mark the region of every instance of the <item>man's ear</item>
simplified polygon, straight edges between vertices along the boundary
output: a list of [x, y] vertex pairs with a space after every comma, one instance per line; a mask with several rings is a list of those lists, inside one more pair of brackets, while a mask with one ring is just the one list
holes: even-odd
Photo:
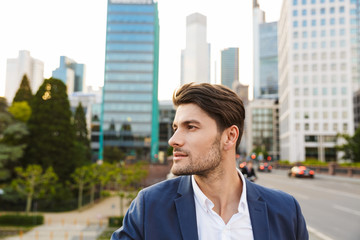
[[224, 146], [223, 144], [224, 150], [229, 150], [236, 146], [236, 143], [239, 136], [239, 130], [237, 126], [235, 125], [233, 125], [228, 128], [224, 130], [223, 135], [223, 140]]

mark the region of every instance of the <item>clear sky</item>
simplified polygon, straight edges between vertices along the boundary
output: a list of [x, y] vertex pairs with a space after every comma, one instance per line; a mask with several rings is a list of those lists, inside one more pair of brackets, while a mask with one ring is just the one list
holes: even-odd
[[[31, 56], [44, 62], [44, 78], [50, 78], [53, 70], [59, 66], [60, 56], [64, 55], [86, 65], [86, 85], [96, 86], [103, 86], [105, 46], [107, 0], [13, 0], [0, 2], [0, 96], [5, 95], [6, 59], [10, 58], [17, 58], [19, 50], [26, 50], [30, 51]], [[252, 77], [252, 0], [224, 0], [220, 1], [198, 0], [158, 0], [160, 28], [159, 96], [160, 99], [170, 99], [173, 91], [180, 84], [180, 54], [185, 45], [185, 34], [186, 16], [197, 11], [207, 17], [207, 39], [211, 46], [211, 62], [212, 66], [211, 77], [212, 82], [220, 81], [220, 51], [225, 48], [232, 47], [240, 47], [240, 82], [249, 85]], [[282, 0], [259, 0], [261, 9], [265, 11], [267, 21], [278, 21]]]

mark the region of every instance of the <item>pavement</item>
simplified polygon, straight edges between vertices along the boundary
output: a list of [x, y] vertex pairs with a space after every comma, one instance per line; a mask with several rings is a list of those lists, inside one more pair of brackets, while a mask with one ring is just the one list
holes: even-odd
[[42, 213], [45, 221], [43, 225], [34, 228], [30, 231], [23, 234], [19, 233], [19, 235], [5, 238], [4, 240], [78, 240], [95, 240], [103, 231], [108, 226], [107, 218], [110, 216], [120, 216], [120, 202], [119, 197], [110, 197], [92, 206], [81, 211], [76, 211], [57, 213]]

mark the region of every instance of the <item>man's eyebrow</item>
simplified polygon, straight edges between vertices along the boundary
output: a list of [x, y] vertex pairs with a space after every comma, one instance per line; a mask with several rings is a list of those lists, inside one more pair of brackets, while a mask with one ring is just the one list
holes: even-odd
[[[183, 122], [179, 123], [183, 125], [195, 124], [199, 124], [201, 123], [197, 120], [193, 120], [195, 119], [191, 120], [187, 120]], [[177, 124], [173, 122], [172, 126], [173, 128], [179, 125], [177, 125]]]

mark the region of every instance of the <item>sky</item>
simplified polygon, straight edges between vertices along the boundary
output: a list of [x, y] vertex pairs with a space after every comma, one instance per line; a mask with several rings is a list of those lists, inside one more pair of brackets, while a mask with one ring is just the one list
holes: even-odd
[[[44, 77], [48, 78], [52, 76], [52, 71], [59, 67], [60, 56], [66, 56], [78, 62], [86, 65], [86, 85], [96, 87], [103, 86], [105, 55], [106, 21], [107, 0], [13, 0], [0, 2], [0, 97], [5, 94], [6, 62], [8, 58], [17, 58], [19, 50], [28, 50], [33, 58], [44, 61]], [[220, 83], [220, 51], [229, 47], [239, 47], [240, 82], [251, 86], [252, 72], [252, 0], [234, 0], [211, 1], [207, 0], [158, 0], [160, 32], [159, 77], [159, 100], [171, 99], [172, 93], [180, 85], [180, 59], [181, 49], [185, 49], [186, 17], [196, 11], [207, 16], [207, 40], [211, 45], [211, 83]], [[260, 8], [266, 12], [266, 20], [270, 22], [279, 20], [282, 0], [259, 0]]]

